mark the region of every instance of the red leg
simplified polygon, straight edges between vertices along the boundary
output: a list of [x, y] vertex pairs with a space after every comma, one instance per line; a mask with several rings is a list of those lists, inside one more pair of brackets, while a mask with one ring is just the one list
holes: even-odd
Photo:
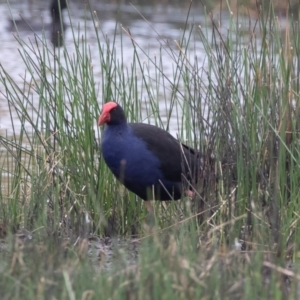
[[194, 192], [190, 190], [186, 190], [185, 192], [186, 196], [191, 197], [189, 198], [193, 198], [195, 194]]
[[153, 211], [153, 207], [149, 201], [145, 201], [144, 199], [144, 202], [146, 209], [148, 212], [148, 213], [152, 213]]

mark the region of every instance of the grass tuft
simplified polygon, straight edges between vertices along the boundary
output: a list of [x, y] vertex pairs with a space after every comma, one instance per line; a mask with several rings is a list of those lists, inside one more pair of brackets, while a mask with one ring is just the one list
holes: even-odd
[[[87, 42], [87, 24], [82, 28], [71, 26], [74, 48], [54, 49], [44, 37], [26, 41], [18, 37], [21, 57], [27, 68], [20, 85], [0, 64], [1, 97], [7, 101], [11, 122], [11, 132], [0, 135], [1, 190], [0, 195], [0, 286], [3, 299], [65, 298], [76, 299], [142, 299], [190, 299], [220, 298], [241, 299], [297, 297], [299, 288], [298, 255], [300, 248], [298, 235], [300, 163], [298, 142], [299, 134], [299, 21], [290, 17], [282, 21], [276, 17], [271, 4], [257, 13], [257, 19], [224, 12], [219, 21], [207, 13], [201, 25], [192, 23], [189, 14], [176, 42], [172, 45], [156, 32], [160, 42], [159, 50], [154, 56], [141, 47], [130, 30], [116, 24], [114, 36], [107, 37], [98, 27], [99, 21], [91, 8], [86, 12], [95, 28], [101, 83], [94, 78], [96, 65], [92, 58], [93, 49]], [[181, 140], [202, 153], [204, 162], [201, 180], [194, 187], [197, 197], [168, 203], [155, 203], [154, 220], [150, 220], [143, 207], [142, 201], [116, 181], [104, 163], [100, 153], [101, 133], [96, 123], [102, 104], [113, 99], [122, 105], [130, 121], [145, 121], [169, 130]], [[125, 61], [124, 39], [131, 39], [132, 61]], [[172, 75], [165, 69], [165, 54], [172, 64]]]

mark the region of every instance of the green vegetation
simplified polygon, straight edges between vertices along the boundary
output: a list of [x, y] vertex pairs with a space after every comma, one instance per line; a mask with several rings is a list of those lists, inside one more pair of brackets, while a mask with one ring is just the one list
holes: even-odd
[[[0, 236], [5, 237], [0, 244], [0, 283], [1, 299], [266, 299], [294, 299], [299, 296], [298, 262], [300, 247], [298, 232], [300, 208], [299, 184], [300, 180], [299, 121], [300, 23], [294, 19], [281, 23], [270, 7], [250, 23], [248, 18], [232, 18], [220, 24], [207, 16], [201, 27], [188, 21], [176, 48], [162, 43], [160, 53], [155, 58], [133, 41], [133, 59], [129, 67], [116, 54], [116, 39], [120, 39], [121, 46], [126, 33], [116, 26], [116, 36], [108, 38], [96, 29], [102, 82], [95, 82], [91, 49], [81, 36], [86, 34], [85, 27], [79, 35], [76, 27], [72, 28], [76, 52], [70, 54], [66, 48], [55, 50], [44, 40], [35, 40], [40, 46], [19, 39], [20, 53], [28, 69], [22, 86], [18, 85], [0, 65], [1, 97], [5, 97], [11, 115], [13, 135], [0, 136], [1, 153]], [[191, 200], [183, 199], [175, 203], [155, 203], [155, 214], [153, 218], [147, 216], [142, 202], [116, 182], [99, 155], [101, 130], [95, 127], [102, 103], [113, 99], [123, 106], [130, 120], [137, 121], [147, 120], [167, 129], [177, 121], [178, 137], [205, 154], [202, 182], [194, 186], [198, 196]], [[166, 50], [173, 61], [171, 77], [164, 70], [161, 55]], [[196, 44], [205, 50], [194, 49], [196, 55], [205, 53], [204, 57], [194, 57], [191, 51]], [[17, 116], [22, 125], [20, 131], [13, 126]], [[32, 94], [39, 96], [38, 105], [33, 99]], [[105, 262], [108, 258], [112, 263], [107, 267]], [[147, 61], [140, 59], [146, 55]]]

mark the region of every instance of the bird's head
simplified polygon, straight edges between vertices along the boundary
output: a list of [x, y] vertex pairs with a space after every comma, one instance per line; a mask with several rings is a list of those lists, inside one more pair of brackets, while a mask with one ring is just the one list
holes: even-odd
[[126, 123], [126, 118], [123, 110], [121, 106], [115, 102], [108, 102], [103, 105], [102, 113], [101, 114], [98, 120], [98, 126], [105, 125], [103, 124], [114, 125], [124, 123]]

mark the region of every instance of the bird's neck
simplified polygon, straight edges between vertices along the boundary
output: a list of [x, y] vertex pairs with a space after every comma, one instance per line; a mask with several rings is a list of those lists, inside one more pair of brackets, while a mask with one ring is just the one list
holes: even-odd
[[59, 23], [60, 21], [60, 16], [59, 11], [57, 11], [53, 10], [51, 14], [52, 18], [52, 22], [54, 22]]
[[107, 124], [106, 126], [106, 130], [110, 132], [127, 132], [129, 129], [129, 127], [126, 121], [122, 122], [120, 122], [111, 124]]

